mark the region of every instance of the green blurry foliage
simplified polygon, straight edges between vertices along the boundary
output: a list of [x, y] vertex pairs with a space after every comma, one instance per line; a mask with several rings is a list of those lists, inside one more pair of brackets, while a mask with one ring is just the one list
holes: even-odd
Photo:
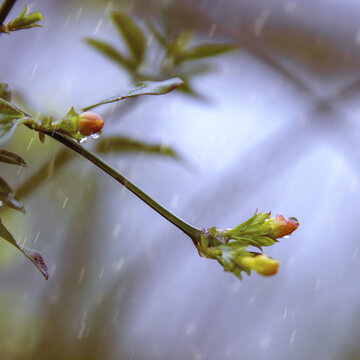
[[[196, 60], [201, 60], [220, 55], [238, 48], [237, 44], [227, 43], [205, 43], [197, 45], [193, 44], [193, 35], [187, 30], [182, 30], [174, 32], [166, 30], [166, 22], [163, 22], [163, 28], [160, 32], [151, 22], [146, 22], [146, 28], [140, 27], [134, 19], [123, 12], [118, 11], [110, 13], [110, 17], [120, 36], [123, 40], [127, 48], [127, 53], [124, 53], [116, 48], [113, 44], [92, 38], [84, 39], [88, 44], [108, 59], [127, 71], [129, 75], [134, 81], [143, 80], [159, 80], [175, 76], [181, 77], [184, 81], [184, 85], [178, 89], [192, 96], [202, 97], [192, 87], [190, 83], [192, 77], [209, 72], [213, 69], [205, 62], [198, 63]], [[146, 56], [152, 50], [157, 50], [148, 39], [155, 38], [163, 54], [160, 63], [160, 67], [156, 70], [153, 65], [151, 67], [146, 65]]]

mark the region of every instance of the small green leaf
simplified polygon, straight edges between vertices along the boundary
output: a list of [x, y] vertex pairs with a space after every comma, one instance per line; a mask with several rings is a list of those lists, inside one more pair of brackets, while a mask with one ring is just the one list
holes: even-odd
[[177, 153], [171, 148], [160, 144], [151, 144], [145, 143], [135, 140], [118, 136], [103, 138], [97, 142], [96, 151], [103, 153], [120, 152], [140, 152], [150, 154], [154, 154], [161, 155], [178, 159], [179, 157]]
[[7, 229], [0, 218], [0, 236], [22, 252], [38, 269], [47, 280], [49, 276], [47, 266], [41, 254], [35, 250], [23, 247], [20, 246], [16, 241], [12, 235]]
[[40, 12], [36, 12], [27, 14], [27, 5], [25, 4], [24, 8], [20, 14], [14, 19], [7, 23], [5, 27], [5, 32], [13, 31], [30, 28], [33, 27], [40, 27], [42, 26], [35, 23], [39, 22], [42, 18], [42, 16]]
[[0, 162], [2, 162], [17, 165], [25, 167], [27, 166], [25, 161], [18, 155], [8, 151], [0, 149]]
[[11, 91], [9, 89], [7, 84], [5, 83], [0, 83], [0, 98], [5, 100], [6, 101], [11, 101]]
[[25, 116], [25, 114], [18, 108], [9, 102], [2, 98], [0, 98], [0, 123], [8, 119], [17, 119]]
[[115, 62], [119, 65], [129, 70], [133, 71], [134, 69], [131, 63], [122, 54], [117, 51], [114, 47], [107, 43], [99, 40], [88, 38], [84, 40], [86, 41], [85, 42], [100, 52], [104, 55], [111, 60]]
[[126, 14], [122, 12], [111, 12], [111, 17], [116, 27], [123, 37], [131, 54], [136, 67], [140, 65], [144, 58], [146, 46], [145, 38], [142, 31], [132, 19]]
[[216, 56], [235, 49], [239, 47], [234, 44], [203, 44], [191, 48], [186, 50], [182, 50], [177, 59], [178, 62], [198, 59], [208, 57]]
[[25, 213], [25, 210], [22, 204], [16, 199], [12, 190], [8, 184], [1, 178], [0, 179], [0, 201], [5, 205], [11, 208], [21, 211], [21, 212]]
[[5, 142], [11, 135], [19, 121], [21, 119], [25, 117], [25, 114], [21, 112], [21, 110], [16, 107], [0, 97], [0, 143]]
[[165, 94], [173, 90], [184, 83], [180, 78], [174, 78], [169, 80], [159, 81], [151, 81], [141, 82], [134, 85], [129, 89], [125, 90], [121, 93], [113, 97], [104, 100], [92, 105], [83, 108], [82, 111], [86, 111], [101, 105], [119, 101], [123, 99], [143, 95], [158, 95]]

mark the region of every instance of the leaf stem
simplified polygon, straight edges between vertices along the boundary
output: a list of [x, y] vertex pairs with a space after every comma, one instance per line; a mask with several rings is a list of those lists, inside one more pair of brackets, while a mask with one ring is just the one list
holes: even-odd
[[16, 0], [4, 0], [0, 8], [0, 25], [2, 25], [10, 12], [12, 8], [16, 2]]
[[195, 244], [201, 236], [201, 230], [194, 227], [179, 218], [162, 206], [129, 180], [100, 158], [87, 150], [77, 143], [69, 138], [56, 132], [46, 132], [47, 135], [53, 138], [87, 159], [101, 169], [120, 183], [162, 216], [182, 231], [192, 239]]

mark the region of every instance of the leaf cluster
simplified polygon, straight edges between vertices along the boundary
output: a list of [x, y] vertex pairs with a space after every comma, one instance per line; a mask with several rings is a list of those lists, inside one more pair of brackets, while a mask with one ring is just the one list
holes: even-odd
[[[79, 112], [72, 107], [63, 118], [55, 121], [49, 116], [42, 117], [40, 120], [28, 114], [17, 106], [12, 103], [11, 92], [6, 84], [0, 82], [0, 145], [10, 138], [15, 128], [19, 124], [23, 124], [39, 133], [41, 143], [45, 138], [45, 134], [49, 134], [58, 133], [81, 142], [85, 137], [79, 133], [77, 126], [79, 116]], [[102, 153], [121, 152], [142, 152], [178, 158], [177, 154], [170, 148], [155, 144], [148, 144], [122, 137], [111, 136], [100, 141], [97, 146], [97, 151]], [[182, 80], [178, 78], [156, 82], [151, 81], [138, 83], [114, 96], [85, 107], [81, 110], [87, 110], [98, 106], [115, 102], [128, 98], [143, 95], [159, 95], [167, 93], [171, 91], [182, 84]], [[40, 253], [34, 250], [20, 246], [2, 222], [0, 217], [0, 236], [17, 248], [41, 271], [45, 278], [49, 278], [46, 264]], [[11, 188], [4, 179], [0, 178], [0, 206], [5, 206], [25, 213], [24, 206], [19, 202]], [[0, 162], [22, 166], [26, 166], [26, 162], [18, 155], [8, 151], [0, 149]], [[61, 151], [58, 155], [59, 159], [52, 159], [52, 163], [58, 163], [61, 165], [66, 161], [73, 157]], [[35, 176], [37, 185], [47, 177], [41, 175], [48, 172], [42, 168], [39, 176]]]
[[[11, 101], [11, 93], [8, 89], [7, 85], [2, 83], [0, 86], [0, 140], [6, 139], [10, 134], [20, 119], [23, 119], [25, 115], [19, 109], [8, 102], [7, 100]], [[14, 238], [5, 226], [0, 217], [0, 236], [22, 252], [39, 270], [47, 280], [48, 276], [48, 272], [46, 264], [42, 256], [38, 251], [21, 246]], [[25, 209], [15, 196], [14, 192], [4, 179], [0, 177], [0, 203], [3, 208], [5, 206], [19, 211], [25, 214]], [[0, 149], [0, 162], [25, 167], [27, 166], [26, 162], [18, 155], [6, 150]]]
[[[184, 80], [184, 85], [178, 89], [191, 95], [198, 95], [191, 86], [189, 81], [193, 76], [205, 73], [212, 69], [207, 63], [198, 63], [194, 60], [202, 60], [228, 52], [237, 48], [237, 45], [230, 43], [206, 43], [194, 45], [192, 41], [192, 35], [189, 31], [184, 30], [176, 34], [170, 34], [163, 28], [161, 32], [150, 22], [146, 22], [146, 28], [140, 27], [137, 23], [134, 18], [123, 12], [118, 11], [110, 13], [110, 17], [120, 36], [126, 45], [127, 53], [125, 53], [112, 44], [108, 42], [92, 38], [86, 38], [85, 40], [88, 44], [110, 60], [127, 71], [133, 80], [142, 80], [146, 79], [159, 80], [170, 77], [179, 76]], [[156, 39], [163, 52], [160, 69], [154, 71], [153, 65], [150, 72], [146, 63], [147, 55], [152, 49], [151, 42], [145, 40], [151, 36]]]
[[225, 271], [231, 272], [241, 279], [241, 272], [244, 271], [249, 275], [251, 270], [254, 270], [260, 274], [266, 276], [275, 274], [278, 267], [278, 261], [270, 258], [265, 255], [247, 250], [248, 247], [252, 246], [257, 247], [261, 252], [263, 246], [270, 246], [277, 242], [279, 238], [294, 231], [298, 226], [297, 220], [287, 219], [279, 215], [274, 218], [270, 218], [270, 211], [263, 213], [256, 213], [251, 217], [239, 225], [232, 229], [219, 229], [214, 227], [202, 232], [200, 241], [194, 245], [196, 245], [200, 255], [209, 258], [217, 260], [223, 266]]

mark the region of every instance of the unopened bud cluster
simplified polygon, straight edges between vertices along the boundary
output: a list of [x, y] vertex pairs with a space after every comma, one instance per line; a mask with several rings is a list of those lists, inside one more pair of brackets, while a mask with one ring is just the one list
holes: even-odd
[[290, 234], [298, 228], [299, 224], [296, 218], [290, 218], [288, 219], [281, 215], [270, 217], [270, 213], [260, 213], [253, 216], [238, 226], [232, 229], [218, 229], [214, 227], [204, 231], [200, 241], [198, 242], [197, 247], [200, 255], [217, 260], [223, 266], [225, 271], [230, 271], [240, 278], [242, 270], [248, 274], [253, 270], [263, 276], [270, 276], [276, 274], [279, 266], [279, 261], [271, 258], [261, 253], [248, 252], [247, 247], [254, 246], [262, 250], [263, 246], [271, 246], [281, 238]]

